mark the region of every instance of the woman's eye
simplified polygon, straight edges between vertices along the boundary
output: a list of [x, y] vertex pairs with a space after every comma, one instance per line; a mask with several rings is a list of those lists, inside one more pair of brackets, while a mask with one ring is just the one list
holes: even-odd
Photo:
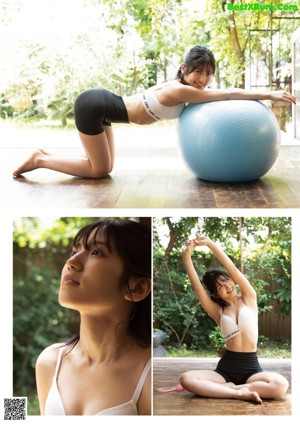
[[76, 250], [72, 250], [69, 256], [72, 257], [78, 252]]
[[91, 253], [91, 255], [96, 256], [102, 256], [102, 252], [99, 250], [92, 250]]

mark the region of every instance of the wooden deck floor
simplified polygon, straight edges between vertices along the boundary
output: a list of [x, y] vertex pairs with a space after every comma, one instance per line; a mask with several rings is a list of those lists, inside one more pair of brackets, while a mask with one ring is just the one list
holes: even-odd
[[[291, 386], [289, 388], [286, 397], [272, 400], [264, 400], [262, 404], [258, 405], [253, 403], [234, 400], [222, 399], [210, 399], [192, 395], [190, 392], [184, 391], [180, 392], [158, 393], [155, 388], [173, 386], [178, 384], [178, 378], [183, 372], [194, 369], [214, 369], [218, 359], [172, 358], [154, 358], [153, 384], [154, 388], [153, 403], [153, 411], [154, 415], [216, 415], [220, 416], [229, 415], [291, 415]], [[260, 361], [263, 368], [267, 371], [275, 371], [285, 376], [289, 381], [291, 385], [291, 361], [287, 359], [283, 360], [271, 360], [261, 359]]]
[[[77, 178], [47, 170], [34, 170], [15, 180], [11, 177], [13, 169], [27, 158], [32, 149], [21, 147], [11, 139], [10, 148], [0, 148], [0, 194], [3, 205], [13, 208], [21, 207], [59, 208], [200, 208], [300, 208], [300, 146], [295, 145], [282, 146], [278, 159], [271, 170], [258, 181], [244, 184], [222, 184], [202, 181], [194, 177], [183, 162], [177, 151], [174, 136], [174, 132], [170, 131], [171, 142], [164, 142], [170, 130], [159, 130], [134, 133], [138, 139], [145, 133], [146, 142], [142, 139], [135, 142], [134, 146], [129, 142], [135, 129], [130, 127], [125, 133], [127, 140], [117, 140], [117, 158], [114, 170], [110, 176], [101, 180], [92, 180]], [[75, 148], [57, 149], [59, 140], [52, 147], [50, 143], [40, 146], [54, 153], [65, 154], [79, 153], [75, 142]], [[155, 139], [152, 147], [151, 138]], [[36, 142], [29, 147], [36, 147]]]

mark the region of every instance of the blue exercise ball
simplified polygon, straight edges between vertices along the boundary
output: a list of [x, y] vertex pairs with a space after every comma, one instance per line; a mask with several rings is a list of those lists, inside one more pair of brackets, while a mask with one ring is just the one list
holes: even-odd
[[187, 165], [198, 178], [216, 182], [244, 182], [256, 180], [262, 176], [272, 167], [278, 156], [280, 147], [280, 129], [276, 118], [272, 111], [260, 101], [246, 100], [230, 100], [188, 105], [181, 114], [178, 121], [179, 141], [180, 150]]

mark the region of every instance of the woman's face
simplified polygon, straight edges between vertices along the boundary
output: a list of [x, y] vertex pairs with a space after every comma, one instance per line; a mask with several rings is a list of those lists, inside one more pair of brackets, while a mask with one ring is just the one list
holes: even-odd
[[216, 283], [217, 285], [217, 293], [219, 297], [225, 301], [230, 299], [236, 296], [236, 287], [234, 282], [230, 277], [222, 276], [223, 277], [219, 277]]
[[196, 69], [190, 73], [186, 73], [186, 69], [185, 65], [182, 65], [182, 71], [184, 74], [184, 80], [190, 85], [198, 89], [203, 90], [210, 84], [213, 78], [214, 74], [212, 69], [209, 65]]
[[96, 311], [110, 310], [113, 306], [118, 308], [125, 302], [124, 291], [121, 287], [121, 280], [124, 269], [124, 265], [122, 259], [118, 254], [114, 242], [108, 246], [105, 232], [101, 231], [98, 235], [95, 241], [93, 231], [88, 238], [86, 249], [81, 240], [73, 249], [71, 257], [67, 261], [62, 271], [59, 297], [59, 301], [62, 306], [81, 311]]

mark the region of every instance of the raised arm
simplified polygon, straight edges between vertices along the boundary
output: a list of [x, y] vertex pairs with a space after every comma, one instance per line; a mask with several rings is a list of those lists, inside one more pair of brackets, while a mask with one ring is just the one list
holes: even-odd
[[207, 246], [215, 255], [221, 264], [226, 270], [236, 284], [240, 287], [241, 291], [241, 295], [244, 300], [252, 301], [250, 300], [256, 301], [256, 293], [254, 289], [248, 280], [235, 265], [232, 261], [227, 255], [217, 244], [207, 237], [203, 236], [197, 237], [194, 241], [195, 245], [200, 246]]
[[195, 269], [192, 261], [191, 256], [195, 248], [199, 244], [196, 244], [195, 239], [185, 244], [182, 250], [182, 257], [184, 266], [191, 284], [199, 300], [201, 305], [211, 318], [218, 322], [220, 314], [221, 308], [216, 302], [212, 301], [199, 279]]

